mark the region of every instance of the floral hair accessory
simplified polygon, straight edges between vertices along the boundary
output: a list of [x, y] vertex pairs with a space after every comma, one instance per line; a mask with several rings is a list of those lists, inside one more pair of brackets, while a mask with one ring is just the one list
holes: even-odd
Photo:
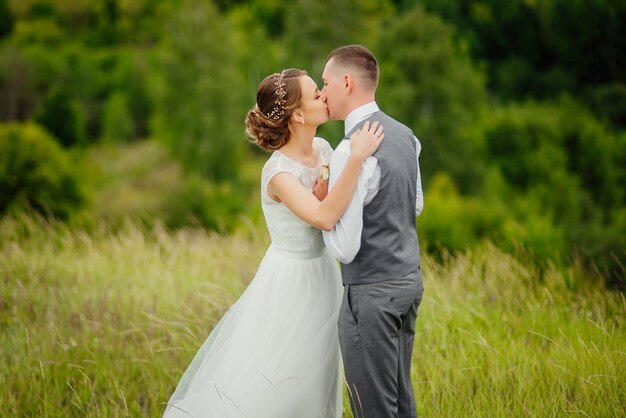
[[285, 96], [286, 98], [286, 92], [284, 89], [285, 84], [283, 80], [285, 71], [284, 69], [282, 72], [274, 74], [274, 83], [277, 87], [275, 92], [277, 97], [275, 101], [275, 105], [276, 105], [270, 113], [266, 115], [267, 119], [275, 120], [275, 121], [280, 119], [280, 117], [284, 115], [284, 106], [286, 103]]

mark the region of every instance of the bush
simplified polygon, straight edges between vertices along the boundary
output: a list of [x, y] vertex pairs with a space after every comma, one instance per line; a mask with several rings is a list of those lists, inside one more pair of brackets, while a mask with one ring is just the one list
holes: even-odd
[[11, 38], [13, 42], [24, 47], [38, 45], [56, 49], [65, 41], [66, 34], [63, 28], [52, 18], [42, 18], [37, 20], [27, 21], [19, 20], [15, 27]]
[[540, 266], [546, 266], [549, 260], [558, 261], [567, 249], [564, 227], [556, 223], [542, 208], [542, 196], [536, 192], [523, 195], [512, 193], [497, 171], [491, 169], [484, 183], [480, 196], [465, 196], [460, 194], [456, 186], [447, 174], [439, 173], [435, 176], [425, 194], [425, 209], [417, 220], [421, 244], [426, 252], [439, 256], [448, 252], [464, 252], [486, 240], [494, 242], [502, 249], [512, 254], [531, 259]]
[[67, 91], [59, 88], [53, 88], [41, 104], [35, 116], [35, 120], [42, 126], [46, 128], [65, 147], [70, 147], [76, 145], [83, 145], [85, 142], [85, 131], [84, 120], [80, 106], [75, 98], [70, 95]]
[[541, 257], [553, 257], [550, 253], [557, 252], [566, 259], [583, 253], [588, 267], [597, 268], [607, 276], [623, 275], [624, 253], [616, 250], [626, 247], [626, 235], [621, 232], [624, 226], [619, 215], [626, 199], [622, 183], [626, 175], [623, 140], [608, 129], [580, 104], [566, 97], [554, 102], [515, 104], [493, 111], [482, 123], [482, 135], [486, 145], [486, 155], [492, 169], [498, 170], [510, 188], [508, 194], [503, 196], [515, 213], [516, 221], [527, 225], [522, 231], [516, 224], [508, 224], [504, 233], [521, 242], [532, 243]]
[[463, 251], [477, 244], [486, 238], [498, 238], [503, 224], [511, 219], [511, 215], [503, 203], [499, 201], [497, 195], [490, 198], [468, 197], [460, 195], [454, 183], [447, 174], [439, 173], [433, 179], [425, 195], [425, 207], [423, 212], [417, 220], [419, 234], [422, 245], [426, 251], [438, 254], [444, 249], [452, 252]]
[[184, 185], [183, 189], [179, 190], [168, 200], [164, 211], [165, 223], [169, 226], [175, 228], [192, 225], [220, 232], [232, 232], [240, 222], [240, 218], [244, 212], [246, 199], [242, 190], [237, 190], [233, 183], [212, 183], [196, 175], [191, 175]]
[[[241, 222], [241, 217], [250, 206], [252, 186], [246, 184], [238, 185], [211, 182], [197, 175], [187, 174], [182, 168], [180, 162], [170, 155], [166, 146], [155, 140], [145, 140], [122, 145], [115, 143], [108, 143], [90, 147], [86, 156], [89, 170], [87, 177], [93, 196], [93, 206], [91, 211], [95, 219], [104, 220], [107, 224], [116, 226], [124, 224], [125, 220], [131, 219], [151, 226], [158, 220], [175, 229], [192, 225], [222, 232], [233, 231]], [[254, 191], [258, 188], [257, 180], [254, 184]]]
[[30, 207], [46, 215], [52, 215], [65, 220], [86, 202], [82, 184], [82, 180], [68, 154], [43, 130], [35, 124], [9, 124], [0, 126], [0, 213]]

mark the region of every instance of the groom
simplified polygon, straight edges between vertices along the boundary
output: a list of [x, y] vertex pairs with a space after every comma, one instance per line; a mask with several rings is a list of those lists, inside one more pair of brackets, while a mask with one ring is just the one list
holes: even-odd
[[423, 293], [422, 275], [420, 269], [420, 252], [416, 229], [416, 217], [424, 207], [418, 161], [421, 145], [410, 129], [380, 111], [374, 98], [378, 80], [378, 62], [368, 48], [358, 45], [340, 47], [329, 54], [323, 74], [323, 91], [331, 119], [345, 121], [345, 137], [334, 152], [330, 162], [330, 189], [339, 176], [350, 154], [349, 137], [365, 121], [378, 121], [384, 126], [385, 138], [377, 151], [364, 164], [350, 205], [334, 229], [324, 233], [324, 240], [329, 250], [341, 263], [344, 296], [338, 319], [339, 337], [351, 407], [355, 418], [417, 417], [410, 372], [416, 317]]

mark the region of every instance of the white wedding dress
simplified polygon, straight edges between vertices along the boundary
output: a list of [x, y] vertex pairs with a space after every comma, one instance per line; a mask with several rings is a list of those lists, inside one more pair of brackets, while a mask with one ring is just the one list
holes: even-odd
[[[271, 243], [254, 278], [236, 303], [228, 310], [206, 340], [182, 377], [168, 404], [164, 417], [170, 418], [179, 417], [318, 418], [342, 417], [341, 363], [337, 332], [337, 319], [341, 298], [341, 279], [337, 263], [325, 250], [321, 231], [299, 219], [286, 206], [271, 199], [265, 190], [269, 181], [278, 172], [292, 173], [308, 190], [312, 190], [320, 171], [320, 167], [306, 168], [276, 150], [263, 167], [261, 187], [262, 207], [271, 239]], [[324, 139], [314, 138], [314, 144], [322, 159], [329, 162], [332, 149]]]

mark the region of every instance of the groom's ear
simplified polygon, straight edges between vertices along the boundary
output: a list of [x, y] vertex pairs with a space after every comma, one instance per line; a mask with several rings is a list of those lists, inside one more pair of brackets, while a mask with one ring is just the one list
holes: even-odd
[[345, 74], [343, 78], [343, 81], [345, 89], [347, 94], [350, 94], [352, 90], [354, 82], [354, 81], [351, 75], [349, 74]]

